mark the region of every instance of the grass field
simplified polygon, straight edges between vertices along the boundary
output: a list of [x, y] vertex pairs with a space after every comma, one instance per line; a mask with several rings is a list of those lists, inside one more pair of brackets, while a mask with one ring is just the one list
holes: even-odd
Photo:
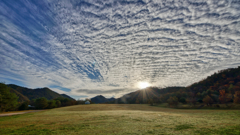
[[225, 135], [223, 134], [240, 135], [240, 110], [210, 110], [176, 109], [164, 108], [153, 106], [136, 104], [138, 105], [118, 104], [93, 104], [91, 105], [79, 105], [54, 109], [33, 113], [4, 117], [0, 117], [0, 135], [7, 134], [48, 134], [69, 135], [73, 134], [80, 135], [87, 135], [100, 134], [104, 135], [109, 134], [120, 134], [124, 135], [145, 134], [198, 134], [200, 135], [215, 134]]

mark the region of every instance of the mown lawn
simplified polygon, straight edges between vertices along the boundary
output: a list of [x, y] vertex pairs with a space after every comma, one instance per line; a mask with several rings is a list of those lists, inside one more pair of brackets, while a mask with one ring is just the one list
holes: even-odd
[[124, 135], [129, 134], [129, 135], [138, 134], [196, 134], [202, 135], [213, 134], [221, 134], [240, 135], [240, 110], [210, 110], [176, 109], [164, 108], [146, 105], [108, 104], [94, 104], [92, 105], [79, 105], [48, 110], [40, 112], [4, 117], [0, 117], [0, 134], [40, 134], [64, 134], [69, 135], [74, 134], [78, 135], [97, 134], [101, 135], [112, 134], [120, 134]]

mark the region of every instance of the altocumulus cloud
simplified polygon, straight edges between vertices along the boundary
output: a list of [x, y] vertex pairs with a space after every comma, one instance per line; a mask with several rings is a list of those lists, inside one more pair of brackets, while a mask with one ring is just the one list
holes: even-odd
[[34, 1], [20, 0], [16, 1], [4, 0], [0, 0], [0, 79], [9, 83], [15, 83], [30, 87], [58, 86], [52, 88], [56, 91], [77, 96], [94, 96], [97, 94], [102, 94], [106, 96], [114, 95], [117, 97], [129, 92], [136, 90], [136, 84], [140, 81], [147, 81], [153, 85], [162, 87], [171, 86], [186, 86], [198, 81], [219, 70], [240, 65], [240, 0], [173, 0], [169, 1], [163, 0], [72, 0], [68, 1], [64, 0], [48, 0]]

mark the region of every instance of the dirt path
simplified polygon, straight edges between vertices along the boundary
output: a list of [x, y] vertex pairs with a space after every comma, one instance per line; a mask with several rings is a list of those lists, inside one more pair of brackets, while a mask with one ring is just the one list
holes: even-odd
[[35, 112], [44, 111], [42, 110], [33, 110], [31, 111], [25, 111], [12, 113], [6, 113], [0, 114], [0, 117], [9, 116], [22, 114]]

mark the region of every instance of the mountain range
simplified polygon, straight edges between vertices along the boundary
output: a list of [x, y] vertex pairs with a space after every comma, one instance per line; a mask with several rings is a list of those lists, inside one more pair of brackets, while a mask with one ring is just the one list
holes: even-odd
[[67, 98], [73, 100], [75, 100], [69, 96], [65, 94], [60, 94], [56, 92], [55, 92], [50, 89], [46, 87], [42, 88], [32, 89], [12, 84], [9, 84], [6, 86], [10, 87], [10, 92], [14, 93], [19, 97], [18, 101], [21, 102], [28, 101], [39, 98], [44, 97], [49, 100], [62, 97], [63, 98]]
[[[185, 87], [165, 87], [167, 88], [150, 87], [123, 95], [122, 97], [116, 99], [114, 98], [106, 98], [101, 95], [91, 98], [91, 101], [95, 103], [131, 103], [129, 104], [136, 103], [148, 103], [152, 101], [157, 102], [168, 102], [169, 97], [176, 97], [179, 102], [187, 102], [187, 100], [193, 102], [203, 102], [205, 97], [211, 98], [211, 101], [217, 103], [230, 102], [234, 102], [234, 100], [238, 101], [236, 93], [240, 92], [240, 65], [238, 68], [234, 68], [222, 70], [204, 79], [189, 86]], [[75, 100], [69, 96], [65, 94], [59, 94], [46, 87], [44, 88], [31, 89], [19, 86], [13, 84], [9, 84], [8, 87], [11, 87], [10, 91], [16, 94], [19, 98], [19, 102], [27, 101], [38, 98], [43, 97], [47, 98], [49, 100], [61, 97], [70, 99]], [[225, 101], [220, 101], [223, 100]]]

